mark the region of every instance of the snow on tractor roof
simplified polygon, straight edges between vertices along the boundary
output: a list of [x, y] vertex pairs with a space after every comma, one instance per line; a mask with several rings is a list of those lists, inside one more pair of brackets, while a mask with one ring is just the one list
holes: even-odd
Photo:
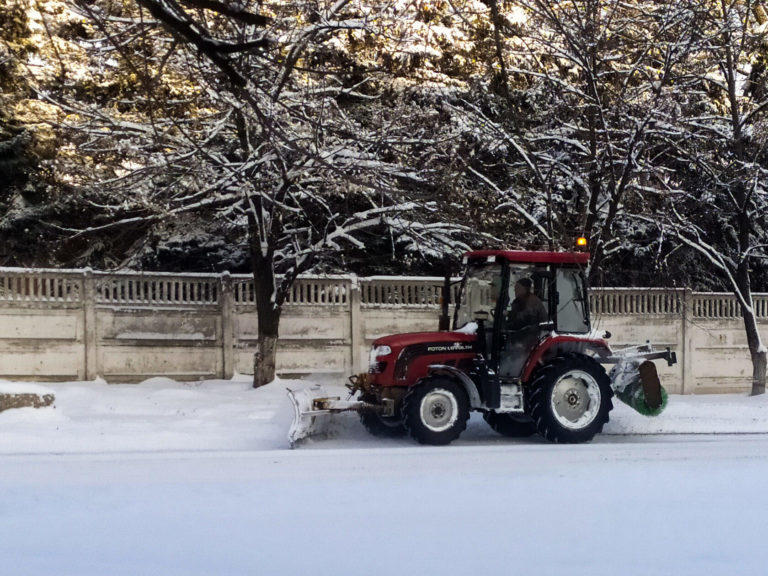
[[491, 256], [504, 259], [510, 262], [541, 263], [566, 264], [587, 264], [589, 260], [589, 252], [568, 252], [534, 251], [496, 250], [479, 250], [468, 252], [464, 255], [468, 259], [485, 258]]

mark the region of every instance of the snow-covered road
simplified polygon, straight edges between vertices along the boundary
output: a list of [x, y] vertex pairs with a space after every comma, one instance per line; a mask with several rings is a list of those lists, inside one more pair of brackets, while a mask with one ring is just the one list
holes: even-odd
[[645, 575], [652, 574], [765, 574], [768, 558], [765, 533], [768, 526], [768, 436], [738, 436], [602, 437], [590, 445], [562, 446], [516, 441], [500, 444], [433, 448], [405, 446], [352, 449], [234, 452], [198, 452], [7, 456], [0, 458], [0, 573], [9, 575], [286, 574], [526, 574]]
[[[312, 440], [290, 452], [286, 436], [292, 413], [284, 387], [307, 384], [280, 382], [253, 391], [245, 381], [189, 383], [155, 380], [136, 386], [94, 382], [45, 385], [56, 393], [56, 408], [10, 410], [0, 413], [0, 576], [226, 575], [358, 575], [509, 574], [564, 575], [765, 575], [768, 564], [768, 399], [733, 395], [672, 397], [667, 412], [651, 420], [618, 403], [604, 434], [588, 445], [557, 446], [536, 439], [509, 439], [498, 436], [475, 414], [461, 439], [449, 447], [422, 447], [407, 439], [376, 439], [365, 433], [353, 414], [339, 415], [327, 440]], [[0, 391], [16, 392], [22, 384], [0, 383]]]

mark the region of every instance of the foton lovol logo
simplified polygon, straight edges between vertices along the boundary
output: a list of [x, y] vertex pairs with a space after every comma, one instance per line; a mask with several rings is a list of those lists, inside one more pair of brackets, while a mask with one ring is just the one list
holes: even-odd
[[472, 345], [459, 342], [456, 342], [451, 345], [431, 346], [427, 348], [427, 352], [458, 352], [463, 351], [472, 350]]

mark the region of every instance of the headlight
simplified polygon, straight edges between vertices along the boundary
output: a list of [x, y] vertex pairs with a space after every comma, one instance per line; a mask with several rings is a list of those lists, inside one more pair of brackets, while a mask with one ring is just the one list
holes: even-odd
[[378, 359], [386, 356], [392, 353], [392, 349], [388, 346], [379, 346], [371, 349], [369, 357], [369, 372], [373, 373], [377, 373], [381, 372], [381, 367]]
[[382, 346], [379, 346], [373, 349], [373, 356], [378, 358], [379, 357], [390, 355], [392, 351], [390, 347], [385, 345]]

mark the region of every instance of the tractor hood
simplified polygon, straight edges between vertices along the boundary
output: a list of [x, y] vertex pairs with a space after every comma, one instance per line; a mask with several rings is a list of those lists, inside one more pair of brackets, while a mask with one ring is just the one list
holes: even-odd
[[427, 375], [430, 366], [450, 362], [471, 361], [476, 355], [476, 334], [463, 331], [438, 331], [397, 334], [380, 338], [375, 341], [369, 357], [371, 374], [373, 374], [374, 384], [380, 387], [413, 385], [417, 380]]
[[427, 343], [443, 343], [466, 342], [473, 342], [477, 339], [475, 334], [455, 331], [436, 331], [432, 332], [418, 332], [398, 334], [386, 336], [378, 339], [373, 343], [373, 347], [384, 346], [388, 346], [394, 350], [408, 346]]

